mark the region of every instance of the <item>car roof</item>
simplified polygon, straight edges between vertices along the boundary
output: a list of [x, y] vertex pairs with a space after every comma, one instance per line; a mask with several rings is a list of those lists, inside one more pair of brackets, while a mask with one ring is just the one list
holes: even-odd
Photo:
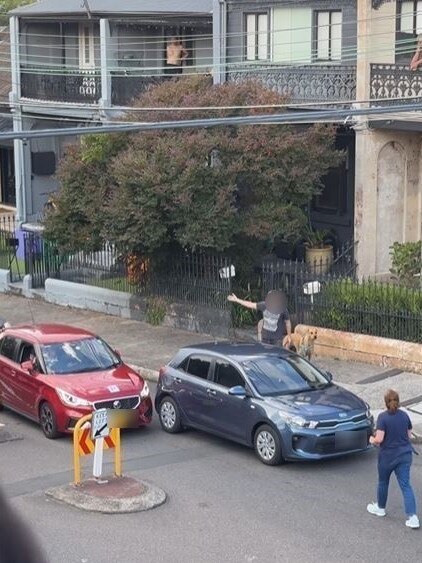
[[19, 325], [13, 326], [4, 330], [4, 333], [33, 342], [45, 344], [68, 341], [78, 340], [94, 336], [92, 333], [86, 330], [67, 325], [59, 324], [23, 324]]
[[289, 357], [293, 355], [292, 353], [284, 348], [254, 342], [250, 343], [241, 342], [215, 341], [183, 347], [181, 350], [191, 353], [213, 354], [229, 357], [240, 362], [259, 356], [279, 356]]

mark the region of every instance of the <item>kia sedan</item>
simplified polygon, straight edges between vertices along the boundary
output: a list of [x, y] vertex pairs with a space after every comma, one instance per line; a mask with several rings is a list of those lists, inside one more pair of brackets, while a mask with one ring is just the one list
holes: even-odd
[[64, 433], [71, 432], [79, 418], [101, 408], [114, 409], [137, 409], [139, 416], [139, 425], [149, 424], [152, 417], [152, 403], [147, 383], [133, 370], [122, 361], [118, 353], [112, 350], [104, 340], [87, 331], [68, 326], [51, 324], [41, 324], [5, 328], [0, 335], [0, 407], [4, 406], [30, 419], [39, 422], [46, 438], [55, 438]]
[[258, 344], [211, 343], [181, 349], [169, 364], [160, 371], [155, 404], [163, 430], [169, 433], [175, 433], [189, 427], [205, 431], [254, 448], [260, 460], [267, 465], [276, 465], [286, 460], [318, 460], [366, 450], [373, 430], [373, 420], [367, 404], [357, 396], [333, 383], [331, 375], [323, 372], [296, 354], [276, 347]]

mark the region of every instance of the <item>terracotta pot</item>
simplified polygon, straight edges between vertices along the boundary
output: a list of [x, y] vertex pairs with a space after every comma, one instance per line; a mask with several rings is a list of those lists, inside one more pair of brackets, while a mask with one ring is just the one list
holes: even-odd
[[306, 263], [310, 271], [314, 274], [320, 275], [325, 274], [329, 271], [332, 265], [333, 261], [333, 246], [327, 245], [322, 248], [315, 248], [307, 246], [306, 249]]

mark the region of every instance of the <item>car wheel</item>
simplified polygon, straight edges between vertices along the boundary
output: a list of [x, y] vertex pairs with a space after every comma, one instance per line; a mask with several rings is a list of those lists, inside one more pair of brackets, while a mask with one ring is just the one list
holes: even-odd
[[181, 431], [182, 429], [180, 412], [178, 407], [175, 401], [169, 397], [165, 397], [161, 402], [159, 408], [159, 416], [161, 425], [164, 430], [169, 433], [176, 433]]
[[280, 440], [276, 431], [270, 426], [266, 425], [262, 425], [256, 431], [254, 439], [254, 445], [256, 453], [259, 458], [264, 464], [274, 466], [280, 464], [283, 460]]
[[45, 402], [41, 404], [39, 411], [39, 419], [41, 427], [45, 436], [50, 439], [54, 439], [60, 436], [60, 432], [58, 431], [57, 424], [56, 416], [53, 409], [49, 403]]

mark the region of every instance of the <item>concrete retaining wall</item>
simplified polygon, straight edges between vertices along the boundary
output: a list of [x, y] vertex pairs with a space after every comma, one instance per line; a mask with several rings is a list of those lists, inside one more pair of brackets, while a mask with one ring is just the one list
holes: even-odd
[[[397, 340], [333, 330], [318, 327], [318, 337], [315, 343], [315, 355], [323, 357], [328, 357], [343, 360], [360, 361], [385, 367], [398, 368], [403, 370], [422, 374], [422, 344], [412, 343]], [[298, 325], [294, 331], [303, 334], [310, 328], [306, 325]]]
[[[148, 302], [146, 298], [123, 292], [54, 279], [47, 279], [45, 285], [45, 301], [59, 305], [85, 309], [133, 320], [145, 321], [146, 317]], [[227, 337], [230, 325], [230, 310], [217, 310], [210, 308], [187, 304], [171, 303], [167, 305], [167, 309], [163, 324], [172, 328], [178, 328], [194, 332], [198, 332], [220, 337]]]
[[10, 270], [0, 269], [0, 293], [8, 293], [9, 291], [10, 277]]

